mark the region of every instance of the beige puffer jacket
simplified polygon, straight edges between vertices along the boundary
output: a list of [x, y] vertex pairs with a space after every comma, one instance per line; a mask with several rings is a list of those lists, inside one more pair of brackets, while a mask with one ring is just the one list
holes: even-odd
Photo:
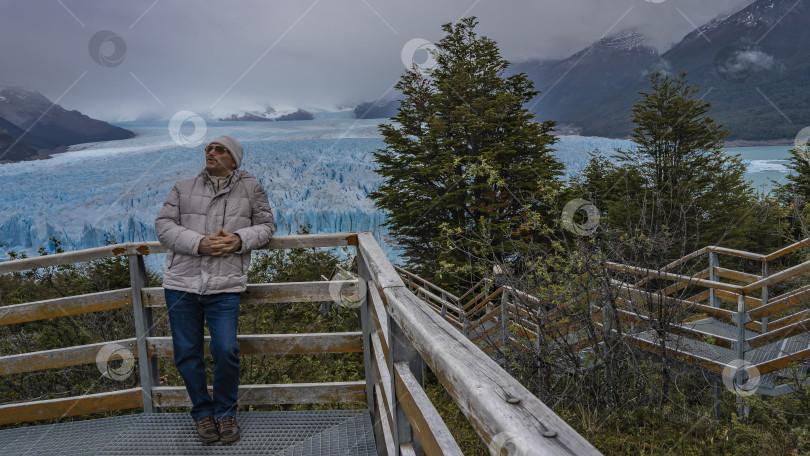
[[[168, 249], [164, 270], [164, 288], [201, 294], [245, 291], [250, 260], [250, 251], [265, 245], [276, 231], [274, 220], [266, 194], [260, 183], [246, 171], [236, 170], [231, 173], [227, 182], [217, 194], [212, 196], [213, 191], [208, 178], [208, 171], [204, 169], [198, 176], [177, 182], [167, 198], [155, 221], [155, 229], [159, 242]], [[199, 243], [205, 236], [219, 232], [220, 229], [238, 234], [243, 242], [240, 251], [228, 256], [211, 256], [198, 254]]]

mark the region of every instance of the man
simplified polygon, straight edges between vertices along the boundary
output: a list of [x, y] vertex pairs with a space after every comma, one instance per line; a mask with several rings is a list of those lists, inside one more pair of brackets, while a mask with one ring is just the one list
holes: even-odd
[[[243, 156], [243, 147], [234, 137], [223, 135], [213, 140], [205, 149], [206, 166], [196, 177], [176, 182], [154, 222], [158, 239], [167, 249], [163, 280], [173, 342], [175, 364], [183, 379], [192, 403], [190, 414], [195, 421], [198, 435], [203, 442], [231, 442], [240, 439], [241, 431], [236, 420], [237, 395], [239, 382], [239, 348], [236, 340], [240, 293], [245, 292], [251, 251], [267, 243], [275, 231], [275, 224], [266, 194], [260, 183], [246, 171], [239, 169]], [[209, 344], [214, 361], [213, 400], [208, 392], [204, 360], [204, 321], [208, 324], [211, 340]]]

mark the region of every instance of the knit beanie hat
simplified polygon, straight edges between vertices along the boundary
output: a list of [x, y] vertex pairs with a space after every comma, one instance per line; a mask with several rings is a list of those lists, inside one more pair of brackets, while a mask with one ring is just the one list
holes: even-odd
[[228, 150], [232, 156], [237, 168], [241, 166], [243, 155], [243, 148], [239, 141], [233, 137], [229, 135], [222, 135], [211, 140], [209, 144], [216, 143], [220, 144]]

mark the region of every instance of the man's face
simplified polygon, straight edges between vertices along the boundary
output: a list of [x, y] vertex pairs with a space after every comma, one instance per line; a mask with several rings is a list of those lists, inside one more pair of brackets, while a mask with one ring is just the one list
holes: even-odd
[[228, 175], [233, 170], [236, 168], [235, 162], [229, 151], [223, 146], [217, 143], [211, 143], [206, 148], [205, 156], [206, 158], [206, 168], [211, 176], [219, 176], [219, 177]]

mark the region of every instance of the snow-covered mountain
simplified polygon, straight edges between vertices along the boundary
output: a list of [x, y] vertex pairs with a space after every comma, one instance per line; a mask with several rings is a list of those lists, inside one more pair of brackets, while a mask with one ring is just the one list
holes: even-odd
[[[638, 92], [649, 88], [649, 82], [640, 75], [654, 71], [674, 74], [686, 70], [690, 82], [702, 88], [704, 99], [712, 104], [710, 115], [731, 131], [731, 139], [763, 140], [793, 138], [801, 127], [810, 124], [810, 52], [810, 4], [802, 0], [756, 0], [736, 13], [715, 19], [689, 33], [681, 41], [649, 63], [641, 72], [638, 67], [626, 76], [613, 79], [615, 84], [590, 103], [568, 108], [569, 101], [548, 96], [538, 106], [541, 118], [555, 118], [543, 115], [542, 106], [548, 101], [548, 113], [560, 113], [555, 119], [579, 126], [583, 134], [602, 136], [623, 137], [630, 133], [631, 127], [629, 118], [632, 105], [639, 99]], [[563, 87], [567, 80], [585, 77], [591, 72], [581, 65], [592, 56], [588, 56], [557, 84]], [[578, 89], [589, 95], [595, 95], [587, 83], [564, 90]], [[544, 79], [535, 79], [542, 91]], [[578, 60], [581, 52], [565, 60]], [[597, 87], [598, 76], [591, 76], [596, 80], [590, 85]], [[631, 47], [635, 44], [632, 38], [626, 41]]]
[[630, 31], [624, 31], [604, 38], [565, 59], [559, 60], [528, 60], [516, 63], [509, 68], [510, 73], [525, 72], [535, 84], [535, 88], [541, 92], [530, 105], [531, 110], [542, 120], [554, 120], [563, 124], [575, 124], [584, 113], [611, 97], [616, 90], [626, 84], [628, 80], [642, 80], [646, 71], [658, 58], [658, 52], [647, 44], [647, 39], [644, 35]]

